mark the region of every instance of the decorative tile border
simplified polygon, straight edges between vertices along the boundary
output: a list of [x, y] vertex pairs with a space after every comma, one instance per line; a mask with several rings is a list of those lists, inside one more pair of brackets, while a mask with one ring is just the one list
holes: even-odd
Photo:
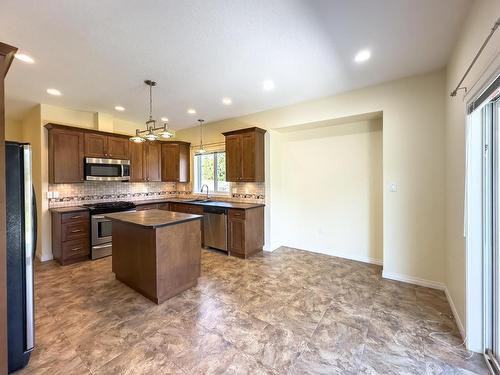
[[[181, 184], [156, 182], [154, 183], [133, 183], [111, 182], [86, 182], [82, 184], [71, 184], [49, 185], [49, 191], [59, 193], [59, 198], [48, 198], [49, 207], [60, 207], [102, 202], [121, 200], [134, 201], [138, 200], [159, 199], [166, 199], [178, 197], [183, 198], [195, 198], [201, 195], [193, 192], [190, 183]], [[231, 183], [231, 195], [223, 196], [211, 195], [211, 199], [240, 202], [257, 203], [265, 203], [264, 183]]]

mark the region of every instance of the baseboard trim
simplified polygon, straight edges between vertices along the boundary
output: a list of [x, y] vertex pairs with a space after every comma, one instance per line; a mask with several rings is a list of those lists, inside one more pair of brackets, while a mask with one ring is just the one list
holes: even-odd
[[[465, 340], [466, 335], [464, 326], [461, 320], [455, 305], [447, 287], [445, 285], [444, 291], [449, 304], [458, 327], [463, 340]], [[467, 342], [466, 345], [468, 344]]]
[[382, 277], [388, 279], [404, 282], [416, 285], [445, 291], [445, 287], [444, 283], [429, 280], [411, 276], [400, 274], [388, 272], [384, 270], [382, 273]]

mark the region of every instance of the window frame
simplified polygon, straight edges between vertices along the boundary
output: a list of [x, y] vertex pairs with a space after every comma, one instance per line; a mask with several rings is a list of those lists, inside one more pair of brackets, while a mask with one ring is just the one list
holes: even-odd
[[[212, 151], [204, 153], [197, 153], [193, 156], [195, 156], [195, 163], [194, 161], [195, 169], [194, 173], [195, 177], [195, 193], [201, 193], [201, 186], [202, 188], [201, 182], [202, 178], [201, 177], [202, 170], [200, 161], [202, 156], [212, 155], [214, 159], [214, 190], [208, 192], [213, 194], [224, 195], [229, 195], [230, 186], [228, 191], [222, 191], [218, 190], [219, 186], [219, 182], [217, 179], [217, 173], [219, 165], [217, 155], [220, 154], [226, 154], [226, 150], [220, 150], [218, 151]], [[225, 181], [226, 183], [229, 181]]]

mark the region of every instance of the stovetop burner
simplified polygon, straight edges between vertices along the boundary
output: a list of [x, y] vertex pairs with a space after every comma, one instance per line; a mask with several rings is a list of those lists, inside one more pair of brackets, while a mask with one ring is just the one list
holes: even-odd
[[115, 211], [119, 211], [130, 210], [136, 208], [136, 206], [133, 202], [121, 201], [116, 201], [114, 202], [104, 202], [100, 203], [84, 204], [83, 206], [88, 208], [92, 211], [108, 212]]

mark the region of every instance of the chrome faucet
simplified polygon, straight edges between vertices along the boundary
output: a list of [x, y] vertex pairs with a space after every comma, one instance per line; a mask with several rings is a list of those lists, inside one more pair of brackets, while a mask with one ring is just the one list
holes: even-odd
[[206, 199], [209, 200], [209, 188], [207, 184], [204, 184], [203, 186], [202, 184], [201, 191], [199, 192], [203, 193], [203, 190], [205, 186], [206, 188]]

